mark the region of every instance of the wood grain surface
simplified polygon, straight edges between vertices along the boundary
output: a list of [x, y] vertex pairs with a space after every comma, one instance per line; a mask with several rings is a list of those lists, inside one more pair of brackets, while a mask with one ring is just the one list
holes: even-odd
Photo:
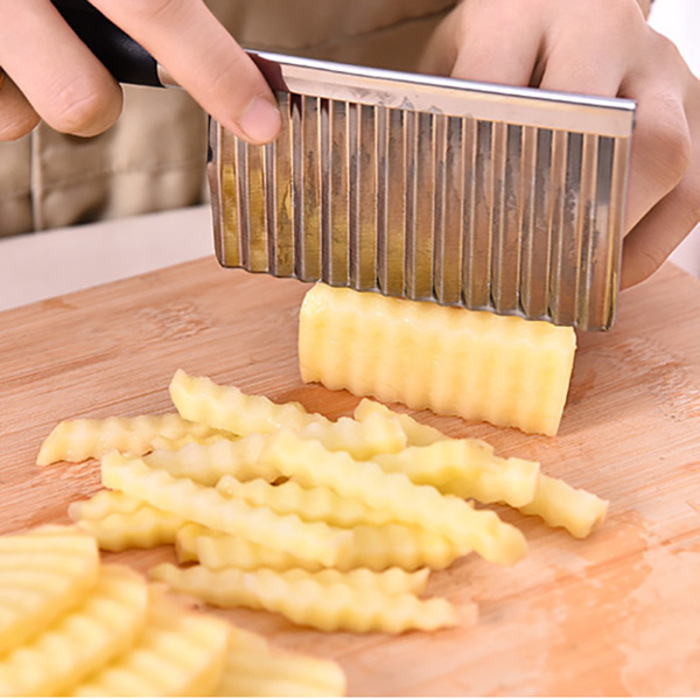
[[[350, 695], [672, 695], [700, 693], [700, 283], [668, 264], [650, 281], [623, 294], [618, 322], [608, 334], [580, 334], [570, 393], [559, 436], [550, 439], [422, 412], [414, 415], [454, 436], [475, 436], [490, 440], [500, 454], [540, 460], [543, 470], [611, 500], [609, 519], [588, 539], [580, 542], [533, 519], [502, 510], [503, 517], [523, 528], [531, 546], [528, 557], [513, 567], [494, 566], [472, 555], [431, 576], [430, 591], [450, 598], [464, 618], [458, 628], [431, 634], [378, 635], [324, 634], [296, 627], [275, 614], [242, 610], [221, 613], [248, 627], [265, 633], [274, 643], [338, 659], [348, 674]], [[99, 486], [98, 464], [33, 466], [40, 443], [59, 420], [70, 417], [102, 417], [172, 410], [166, 388], [177, 367], [283, 401], [294, 399], [333, 418], [350, 412], [359, 400], [349, 394], [301, 384], [297, 368], [297, 316], [306, 285], [219, 268], [213, 259], [206, 259], [0, 313], [0, 498], [2, 534], [46, 522], [67, 522], [66, 509], [70, 501], [91, 495]], [[133, 551], [104, 558], [129, 562], [140, 569], [173, 557], [169, 547], [148, 551]], [[478, 621], [468, 619], [472, 600], [478, 604]]]

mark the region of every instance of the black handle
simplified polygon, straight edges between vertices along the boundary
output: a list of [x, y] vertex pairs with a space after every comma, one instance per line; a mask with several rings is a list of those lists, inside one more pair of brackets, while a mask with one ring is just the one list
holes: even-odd
[[155, 59], [140, 45], [85, 0], [52, 0], [53, 4], [65, 20], [81, 39], [119, 82], [158, 87], [164, 87], [159, 78], [158, 65]]

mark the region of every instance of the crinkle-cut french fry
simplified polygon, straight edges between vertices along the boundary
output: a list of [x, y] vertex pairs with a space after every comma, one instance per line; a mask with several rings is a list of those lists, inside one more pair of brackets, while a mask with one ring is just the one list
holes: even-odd
[[[359, 565], [345, 569], [333, 568], [307, 568], [291, 558], [284, 567], [268, 567], [258, 559], [253, 565], [241, 567], [221, 560], [231, 553], [235, 559], [234, 547], [245, 541], [235, 536], [228, 536], [221, 533], [198, 534], [196, 529], [190, 534], [185, 533], [185, 541], [190, 536], [194, 541], [186, 543], [193, 554], [193, 560], [212, 570], [235, 569], [242, 571], [275, 571], [281, 579], [290, 583], [303, 579], [313, 580], [325, 586], [337, 583], [349, 585], [357, 589], [377, 589], [389, 595], [401, 593], [419, 594], [426, 588], [430, 570], [427, 566], [410, 570], [394, 565], [377, 570]], [[199, 558], [199, 553], [206, 550], [206, 545], [214, 545], [209, 549], [213, 555], [218, 548], [226, 548], [220, 552], [223, 556], [210, 556], [215, 565], [211, 566], [205, 561], [208, 557]]]
[[389, 523], [379, 526], [359, 525], [352, 528], [352, 545], [346, 555], [339, 557], [336, 567], [349, 569], [359, 566], [363, 566], [376, 570], [382, 570], [391, 566], [398, 566], [406, 570], [413, 570], [425, 567], [435, 570], [447, 568], [457, 559], [471, 552], [471, 547], [457, 544], [445, 536], [416, 525], [393, 523]]
[[283, 475], [293, 478], [304, 486], [325, 485], [345, 496], [364, 500], [370, 507], [387, 510], [394, 521], [417, 524], [440, 533], [461, 545], [467, 544], [484, 558], [493, 562], [513, 564], [527, 553], [527, 543], [519, 529], [503, 522], [493, 510], [477, 510], [469, 503], [455, 496], [443, 495], [433, 487], [415, 485], [406, 475], [386, 473], [374, 462], [358, 462], [345, 452], [328, 452], [319, 441], [301, 439], [289, 430], [281, 430], [272, 436], [261, 456], [261, 460], [278, 468]]
[[330, 389], [347, 389], [359, 396], [373, 396], [387, 403], [398, 401], [413, 409], [429, 408], [440, 414], [458, 415], [469, 420], [485, 420], [498, 425], [516, 427], [524, 431], [554, 435], [558, 429], [567, 395], [577, 338], [572, 328], [516, 317], [389, 297], [379, 294], [317, 284], [306, 294], [300, 313], [299, 334], [299, 365], [303, 382], [320, 382]]
[[447, 436], [439, 430], [426, 424], [421, 423], [408, 414], [395, 412], [380, 402], [364, 397], [356, 407], [353, 414], [355, 419], [359, 421], [364, 421], [374, 414], [389, 416], [396, 416], [406, 436], [408, 446], [425, 446], [441, 440], [445, 440]]
[[325, 585], [307, 576], [294, 581], [287, 580], [277, 572], [267, 569], [260, 569], [254, 572], [231, 569], [212, 571], [198, 565], [184, 569], [165, 563], [151, 569], [150, 574], [154, 579], [165, 582], [178, 592], [194, 595], [208, 603], [221, 607], [247, 607], [278, 612], [297, 624], [313, 627], [325, 631], [346, 630], [359, 632], [378, 631], [397, 633], [412, 629], [432, 630], [457, 624], [455, 612], [446, 600], [438, 598], [422, 600], [409, 593], [389, 595], [378, 590], [359, 589], [343, 583]]
[[357, 459], [366, 459], [373, 454], [398, 451], [406, 445], [405, 433], [394, 415], [370, 414], [365, 422], [344, 417], [334, 422], [319, 414], [308, 413], [297, 401], [278, 405], [266, 397], [245, 394], [235, 387], [216, 384], [207, 377], [195, 377], [187, 375], [183, 370], [177, 370], [170, 384], [171, 397], [180, 414], [184, 417], [241, 435], [272, 433], [281, 428], [290, 429], [306, 437], [319, 439], [327, 449], [347, 451]]
[[368, 506], [365, 502], [359, 499], [342, 496], [328, 486], [315, 486], [305, 487], [291, 479], [276, 486], [263, 479], [255, 479], [243, 482], [230, 475], [224, 475], [216, 486], [217, 490], [227, 497], [240, 498], [252, 505], [265, 506], [280, 514], [296, 513], [303, 519], [309, 521], [322, 521], [337, 527], [351, 527], [357, 524], [381, 525], [392, 520], [390, 512]]
[[71, 503], [68, 509], [69, 516], [81, 530], [92, 535], [97, 541], [101, 549], [111, 551], [123, 551], [130, 548], [148, 548], [174, 543], [177, 530], [188, 523], [182, 516], [157, 509], [143, 500], [136, 499], [120, 491], [102, 489], [88, 499]]
[[225, 697], [342, 697], [346, 691], [346, 679], [342, 668], [334, 661], [303, 654], [272, 646], [260, 635], [234, 626], [232, 630], [222, 678], [216, 691], [217, 695]]
[[45, 532], [43, 537], [38, 533], [13, 535], [0, 537], [0, 657], [11, 649], [21, 645], [49, 627], [58, 617], [79, 604], [96, 584], [99, 570], [99, 553], [94, 539], [72, 527], [62, 527]]
[[126, 457], [111, 452], [102, 459], [102, 479], [105, 486], [121, 490], [135, 498], [141, 499], [162, 510], [177, 514], [190, 521], [233, 534], [241, 534], [256, 542], [265, 543], [272, 542], [281, 549], [289, 549], [306, 558], [318, 561], [326, 566], [333, 566], [340, 548], [349, 542], [349, 534], [320, 522], [312, 523], [305, 522], [295, 515], [280, 516], [268, 508], [250, 506], [244, 502], [225, 498], [213, 488], [203, 486], [185, 478], [173, 478], [167, 471], [149, 468], [141, 458]]
[[230, 474], [243, 481], [259, 477], [271, 481], [280, 476], [276, 470], [259, 462], [259, 458], [267, 439], [267, 435], [252, 434], [237, 440], [220, 439], [207, 444], [190, 443], [175, 451], [156, 450], [142, 459], [150, 468], [163, 469], [176, 478], [187, 478], [207, 486], [215, 486], [222, 476]]
[[149, 599], [148, 586], [144, 578], [129, 568], [113, 565], [102, 565], [96, 585], [80, 606], [69, 611], [34, 639], [10, 652], [0, 659], [0, 696], [51, 696], [63, 694], [86, 677], [132, 646], [143, 628]]
[[197, 538], [204, 536], [215, 535], [219, 537], [232, 537], [243, 540], [234, 535], [227, 535], [218, 531], [212, 530], [196, 523], [188, 523], [176, 531], [174, 543], [177, 561], [183, 563], [198, 561], [196, 546]]
[[[368, 568], [375, 571], [383, 571], [391, 567], [399, 567], [410, 572], [425, 567], [436, 570], [447, 568], [458, 558], [470, 553], [471, 549], [467, 547], [460, 548], [446, 537], [417, 526], [391, 523], [380, 526], [356, 526], [350, 529], [352, 538], [350, 546], [343, 548], [334, 565], [338, 571], [347, 571], [359, 568]], [[297, 567], [310, 571], [318, 571], [321, 567], [317, 562], [306, 560], [291, 552], [282, 551], [251, 542], [237, 535], [229, 535], [197, 525], [191, 524], [179, 530], [176, 539], [177, 558], [181, 563], [198, 561], [208, 568], [216, 570], [231, 567], [249, 570], [261, 568], [284, 570]]]
[[[586, 491], [574, 488], [564, 482], [539, 473], [539, 464], [517, 458], [504, 459], [493, 455], [493, 447], [484, 441], [464, 440], [477, 464], [487, 468], [488, 481], [480, 479], [478, 492], [472, 488], [473, 480], [464, 478], [445, 462], [451, 461], [445, 456], [430, 460], [421, 461], [420, 465], [402, 465], [408, 456], [420, 454], [411, 447], [433, 446], [450, 439], [433, 427], [420, 423], [409, 415], [396, 413], [406, 434], [409, 448], [393, 454], [377, 455], [372, 459], [386, 471], [399, 471], [408, 475], [415, 483], [432, 484], [442, 492], [475, 499], [485, 503], [502, 501], [530, 515], [540, 515], [551, 527], [563, 527], [576, 537], [584, 538], [605, 518], [609, 503]], [[394, 413], [387, 406], [368, 398], [363, 398], [354, 411], [355, 419], [364, 420], [371, 413]], [[535, 484], [532, 496], [527, 502], [523, 502], [535, 475]], [[499, 493], [503, 487], [508, 493]], [[479, 444], [483, 452], [476, 451]]]
[[211, 615], [205, 615], [188, 610], [161, 594], [153, 593], [144, 629], [134, 647], [82, 682], [70, 692], [70, 696], [93, 697], [118, 697], [211, 696], [219, 688], [228, 656], [232, 629], [229, 624]]
[[375, 413], [360, 421], [347, 417], [340, 417], [336, 422], [316, 421], [297, 431], [298, 435], [305, 439], [318, 439], [329, 451], [346, 451], [354, 458], [360, 460], [370, 459], [374, 454], [392, 453], [404, 449], [406, 445], [406, 435], [397, 417]]
[[78, 419], [61, 421], [52, 431], [42, 444], [36, 462], [40, 466], [45, 466], [58, 461], [81, 462], [91, 458], [99, 458], [113, 450], [133, 455], [142, 455], [152, 450], [154, 438], [163, 437], [174, 441], [190, 435], [191, 439], [202, 439], [209, 436], [222, 433], [210, 426], [186, 420], [176, 413], [159, 415], [143, 415], [132, 417], [112, 417], [104, 419]]
[[517, 458], [505, 458], [495, 455], [493, 447], [482, 440], [470, 439], [446, 439], [426, 446], [409, 447], [399, 453], [378, 455], [373, 459], [385, 472], [402, 473], [409, 477], [414, 483], [432, 485], [443, 493], [456, 495], [462, 498], [473, 498], [483, 503], [494, 503], [503, 502], [514, 507], [525, 505], [533, 500], [539, 472], [539, 463]]
[[[392, 567], [380, 572], [365, 568], [357, 568], [343, 572], [334, 568], [327, 568], [312, 572], [299, 568], [292, 568], [282, 571], [270, 570], [286, 582], [292, 583], [303, 580], [312, 580], [323, 586], [330, 586], [334, 584], [344, 584], [358, 591], [367, 590], [376, 590], [388, 595], [404, 593], [421, 594], [425, 589], [430, 571], [427, 567], [412, 572], [406, 571], [398, 567]], [[257, 571], [265, 571], [261, 568]]]
[[147, 503], [134, 512], [129, 514], [113, 513], [98, 519], [81, 519], [76, 521], [76, 526], [95, 537], [102, 550], [118, 552], [134, 548], [146, 549], [166, 544], [173, 544], [178, 530], [188, 524], [187, 520], [176, 514], [160, 510]]
[[323, 569], [317, 572], [310, 572], [303, 569], [291, 569], [278, 573], [285, 580], [291, 582], [309, 579], [316, 581], [323, 586], [327, 586], [337, 583], [348, 585], [357, 590], [378, 590], [388, 595], [404, 593], [420, 594], [425, 590], [430, 570], [425, 568], [410, 572], [398, 567], [392, 567], [380, 572], [365, 568], [357, 568], [343, 572], [335, 568]]
[[174, 439], [161, 436], [154, 437], [152, 444], [153, 450], [164, 450], [173, 451], [181, 449], [189, 444], [206, 445], [222, 440], [236, 441], [239, 437], [224, 432], [212, 429], [212, 434], [201, 437], [190, 434]]
[[120, 491], [101, 489], [90, 498], [70, 503], [68, 510], [68, 515], [74, 522], [85, 519], [92, 520], [99, 520], [115, 513], [127, 515], [135, 512], [145, 505], [144, 501], [135, 499]]
[[540, 474], [534, 498], [532, 502], [519, 508], [522, 513], [529, 515], [536, 515], [542, 518], [550, 527], [562, 527], [578, 538], [585, 538], [590, 534], [595, 526], [603, 521], [607, 513], [609, 502], [583, 489], [577, 489], [560, 479]]
[[207, 377], [188, 375], [183, 369], [178, 369], [173, 376], [169, 388], [171, 400], [183, 418], [202, 423], [243, 436], [253, 433], [266, 433], [274, 431], [283, 426], [295, 429], [301, 428], [317, 419], [327, 420], [318, 414], [309, 414], [298, 401], [278, 404], [264, 396], [246, 394], [234, 386], [217, 384]]
[[[284, 570], [299, 567], [309, 571], [318, 571], [324, 567], [318, 561], [305, 559], [290, 551], [278, 549], [254, 542], [240, 535], [230, 534], [208, 528], [198, 524], [191, 523], [177, 530], [175, 544], [177, 558], [180, 563], [198, 561], [210, 568], [217, 569], [231, 567], [246, 570], [265, 568]], [[337, 560], [334, 566], [338, 566]]]
[[[227, 496], [241, 498], [254, 505], [264, 505], [281, 514], [296, 513], [306, 520], [312, 521], [321, 520], [333, 526], [351, 528], [354, 542], [339, 555], [334, 567], [348, 569], [365, 565], [375, 568], [396, 565], [406, 568], [416, 568], [416, 563], [426, 558], [425, 565], [443, 569], [458, 557], [471, 551], [473, 538], [461, 538], [459, 546], [448, 538], [422, 527], [392, 522], [393, 514], [390, 510], [370, 507], [361, 499], [342, 496], [328, 486], [303, 486], [292, 479], [276, 486], [259, 479], [242, 483], [229, 476], [223, 476], [216, 488]], [[249, 547], [238, 550], [235, 555], [253, 563], [262, 557], [273, 562], [270, 568], [283, 569], [282, 563], [295, 556], [290, 554], [284, 557]], [[363, 529], [359, 525], [376, 526]], [[401, 558], [393, 559], [401, 552]], [[392, 529], [389, 525], [401, 526]]]

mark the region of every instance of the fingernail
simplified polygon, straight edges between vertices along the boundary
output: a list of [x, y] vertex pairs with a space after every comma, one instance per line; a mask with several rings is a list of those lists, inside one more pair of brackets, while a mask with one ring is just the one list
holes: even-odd
[[277, 135], [281, 126], [281, 115], [277, 107], [266, 99], [258, 96], [251, 101], [238, 118], [237, 123], [239, 128], [251, 143], [266, 143], [273, 140]]

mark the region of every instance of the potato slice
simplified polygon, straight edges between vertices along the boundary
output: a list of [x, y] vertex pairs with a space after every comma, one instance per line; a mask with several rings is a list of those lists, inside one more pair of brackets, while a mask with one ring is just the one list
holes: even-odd
[[99, 570], [99, 553], [94, 539], [75, 528], [63, 527], [23, 534], [0, 537], [0, 656], [29, 640], [48, 627], [65, 612], [79, 605], [96, 584]]
[[211, 615], [205, 615], [188, 610], [161, 593], [153, 593], [144, 630], [133, 648], [120, 656], [72, 689], [70, 696], [111, 697], [120, 696], [143, 697], [181, 696], [211, 696], [220, 687], [228, 652], [232, 628], [225, 622]]
[[67, 612], [39, 635], [25, 644], [15, 648], [0, 659], [0, 695], [7, 696], [31, 695], [48, 696], [63, 694], [84, 678], [132, 646], [144, 626], [149, 597], [147, 584], [144, 578], [129, 568], [113, 565], [102, 565], [96, 585], [80, 606]]
[[269, 645], [263, 636], [234, 626], [231, 635], [231, 640], [226, 658], [223, 677], [216, 691], [217, 695], [227, 697], [340, 697], [346, 693], [346, 679], [343, 670], [336, 662], [290, 651]]

